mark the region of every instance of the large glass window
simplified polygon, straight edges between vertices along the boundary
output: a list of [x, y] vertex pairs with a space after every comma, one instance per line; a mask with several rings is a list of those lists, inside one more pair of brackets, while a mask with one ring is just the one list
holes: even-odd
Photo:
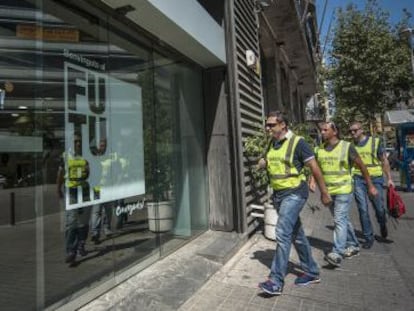
[[103, 283], [115, 285], [115, 277], [133, 266], [141, 268], [178, 247], [200, 232], [207, 229], [207, 210], [201, 70], [196, 66], [177, 61], [174, 57], [141, 43], [126, 26], [115, 26], [110, 17], [96, 11], [90, 13], [86, 7], [60, 7], [53, 1], [1, 1], [0, 7], [0, 197], [2, 208], [0, 212], [1, 249], [5, 250], [0, 258], [2, 273], [0, 304], [8, 306], [8, 310], [28, 310], [67, 303]]

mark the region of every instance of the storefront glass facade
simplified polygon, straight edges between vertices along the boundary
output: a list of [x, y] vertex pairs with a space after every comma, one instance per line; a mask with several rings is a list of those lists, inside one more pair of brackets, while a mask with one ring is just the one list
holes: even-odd
[[133, 29], [115, 26], [111, 16], [98, 10], [91, 12], [74, 4], [64, 6], [52, 1], [0, 1], [0, 200], [2, 208], [0, 212], [1, 250], [0, 265], [2, 273], [0, 304], [10, 310], [32, 310], [58, 307], [105, 284], [114, 284], [133, 267], [141, 268], [183, 245], [188, 239], [207, 229], [207, 200], [201, 69], [193, 64], [188, 64], [135, 35]]

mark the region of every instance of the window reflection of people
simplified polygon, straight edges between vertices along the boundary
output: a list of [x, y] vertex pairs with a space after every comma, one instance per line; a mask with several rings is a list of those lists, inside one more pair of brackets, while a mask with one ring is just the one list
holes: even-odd
[[[111, 227], [113, 202], [106, 202], [108, 203], [98, 204], [94, 205], [92, 209], [91, 230], [92, 235], [91, 239], [95, 244], [99, 244], [102, 226], [103, 224], [104, 233], [107, 237], [112, 234]], [[109, 182], [112, 162], [117, 159], [112, 159], [110, 154], [107, 151], [107, 140], [102, 138], [99, 145], [98, 154], [101, 167], [101, 173], [99, 185], [94, 187], [94, 194], [96, 199], [100, 198], [101, 187], [104, 186], [109, 185]]]
[[[118, 150], [120, 150], [120, 152], [117, 157], [118, 161], [118, 166], [117, 168], [119, 173], [118, 180], [119, 183], [129, 181], [130, 176], [129, 176], [131, 160], [125, 157], [125, 155], [129, 155], [130, 154], [127, 150], [125, 144], [122, 144], [122, 142], [118, 142]], [[121, 213], [117, 218], [116, 229], [122, 229], [127, 222], [128, 220], [128, 213]], [[125, 205], [125, 202], [122, 198], [121, 200], [117, 200], [116, 205], [123, 206]]]
[[[72, 204], [78, 202], [78, 191], [82, 188], [82, 193], [83, 201], [87, 201], [89, 194], [89, 186], [87, 182], [89, 175], [89, 164], [82, 156], [82, 151], [81, 136], [75, 132], [74, 139], [73, 149], [68, 152], [63, 154], [57, 176], [57, 189], [59, 198], [65, 200], [65, 192], [69, 197], [66, 203]], [[90, 210], [90, 206], [74, 209], [68, 209], [66, 205], [65, 220], [65, 243], [66, 257], [65, 262], [72, 264], [75, 262], [78, 253], [82, 256], [86, 256], [85, 244], [88, 235]], [[65, 172], [65, 163], [67, 168]]]

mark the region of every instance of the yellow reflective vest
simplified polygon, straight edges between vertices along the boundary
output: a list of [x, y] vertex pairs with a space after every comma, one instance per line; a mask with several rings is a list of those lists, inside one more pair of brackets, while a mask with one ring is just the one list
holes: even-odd
[[[367, 168], [369, 175], [373, 177], [378, 177], [382, 176], [382, 168], [381, 163], [377, 156], [380, 141], [379, 138], [369, 137], [365, 145], [361, 146], [354, 145], [362, 161]], [[359, 168], [355, 167], [353, 169], [353, 174], [362, 176], [362, 173]]]
[[352, 180], [351, 169], [349, 166], [349, 155], [350, 143], [342, 140], [339, 141], [339, 142], [332, 150], [328, 151], [321, 147], [316, 150], [316, 157], [322, 172], [326, 186], [327, 186], [329, 194], [333, 195], [342, 194], [348, 194], [352, 192]]
[[83, 182], [87, 180], [89, 174], [88, 169], [88, 163], [85, 159], [80, 156], [73, 156], [69, 155], [67, 158], [67, 172], [66, 176], [67, 184], [66, 184], [68, 188], [75, 188], [79, 186], [82, 186]]
[[[94, 186], [94, 192], [100, 192], [102, 186], [111, 186], [112, 184], [116, 184], [117, 180], [115, 175], [114, 177], [114, 172], [121, 176], [118, 177], [122, 179], [124, 172], [127, 170], [125, 162], [126, 160], [122, 158], [115, 152], [105, 155], [99, 156], [100, 164], [100, 180], [99, 185]], [[115, 168], [116, 164], [119, 166]]]
[[267, 169], [270, 181], [271, 187], [275, 190], [279, 190], [290, 189], [298, 187], [305, 178], [304, 174], [301, 174], [293, 164], [294, 152], [299, 141], [302, 138], [293, 134], [292, 136], [284, 141], [282, 145], [279, 149], [275, 149], [271, 147], [266, 156], [267, 165]]

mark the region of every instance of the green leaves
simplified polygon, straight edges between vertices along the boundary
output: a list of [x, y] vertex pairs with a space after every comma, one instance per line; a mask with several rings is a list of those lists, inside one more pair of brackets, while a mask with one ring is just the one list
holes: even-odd
[[256, 158], [257, 157], [261, 157], [265, 154], [268, 144], [270, 140], [268, 136], [268, 135], [264, 129], [259, 129], [261, 130], [257, 130], [256, 134], [249, 136], [245, 139], [244, 146], [245, 155], [248, 157]]
[[[355, 5], [350, 5], [344, 10], [339, 10], [330, 53], [329, 78], [331, 79], [336, 100], [337, 110], [341, 112], [341, 118], [347, 118], [356, 115], [364, 119], [372, 119], [376, 113], [381, 113], [395, 106], [397, 102], [405, 99], [409, 91], [414, 85], [414, 81], [411, 71], [410, 51], [406, 43], [400, 38], [397, 27], [393, 28], [389, 22], [389, 14], [377, 6], [376, 0], [367, 0], [365, 10], [358, 10]], [[408, 18], [404, 17], [406, 23]]]
[[256, 127], [255, 133], [245, 138], [244, 143], [244, 154], [246, 158], [247, 162], [247, 166], [251, 177], [251, 185], [254, 191], [258, 192], [263, 191], [263, 188], [267, 187], [268, 183], [268, 178], [266, 169], [259, 169], [257, 165], [260, 158], [265, 156], [268, 146], [270, 142], [270, 137], [261, 124], [257, 124]]

